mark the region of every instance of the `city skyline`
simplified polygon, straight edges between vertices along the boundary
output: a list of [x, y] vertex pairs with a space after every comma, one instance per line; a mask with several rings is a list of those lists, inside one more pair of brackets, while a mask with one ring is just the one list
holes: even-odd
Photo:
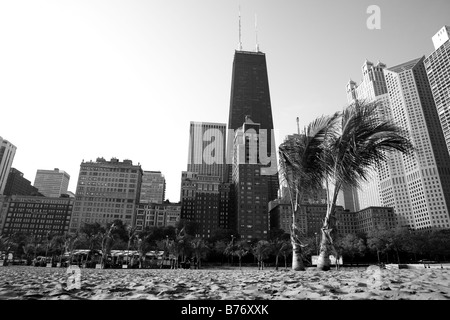
[[199, 1], [142, 2], [82, 1], [60, 3], [56, 1], [28, 1], [0, 3], [0, 40], [7, 50], [0, 50], [0, 84], [5, 91], [0, 95], [1, 115], [0, 135], [17, 147], [12, 167], [24, 173], [25, 178], [32, 182], [38, 169], [60, 168], [71, 176], [69, 190], [75, 192], [81, 162], [94, 160], [98, 157], [129, 159], [147, 171], [160, 171], [166, 178], [167, 187], [166, 198], [173, 202], [179, 201], [181, 172], [185, 169], [189, 143], [188, 131], [191, 121], [225, 123], [228, 118], [233, 51], [238, 49], [238, 8], [240, 4], [243, 50], [254, 51], [256, 44], [254, 22], [257, 13], [259, 49], [268, 56], [268, 69], [276, 145], [287, 135], [296, 131], [296, 116], [300, 118], [301, 127], [323, 114], [331, 114], [347, 104], [344, 88], [350, 77], [358, 83], [363, 59], [384, 61], [388, 68], [421, 56], [427, 56], [435, 50], [431, 39], [442, 26], [450, 24], [447, 14], [450, 8], [449, 1], [430, 1], [378, 1], [382, 29], [370, 30], [367, 26], [369, 1], [322, 1], [317, 4], [289, 1], [280, 5], [274, 2], [240, 1], [215, 2]]

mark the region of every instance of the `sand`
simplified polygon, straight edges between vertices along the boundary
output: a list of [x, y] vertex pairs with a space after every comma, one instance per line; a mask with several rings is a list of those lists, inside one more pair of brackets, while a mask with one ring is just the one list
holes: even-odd
[[425, 268], [421, 267], [408, 269], [381, 269], [375, 265], [365, 268], [348, 268], [324, 272], [311, 267], [303, 272], [295, 272], [291, 270], [257, 269], [209, 269], [191, 270], [181, 269], [131, 269], [80, 269], [79, 283], [66, 282], [76, 276], [67, 272], [67, 268], [54, 268], [15, 266], [0, 267], [0, 300], [139, 300], [143, 299], [148, 300], [446, 300], [450, 299], [450, 268]]

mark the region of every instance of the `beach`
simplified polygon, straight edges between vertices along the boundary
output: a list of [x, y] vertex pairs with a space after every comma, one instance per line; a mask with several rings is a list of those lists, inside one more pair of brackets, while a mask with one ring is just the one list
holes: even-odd
[[436, 266], [426, 269], [422, 264], [416, 267], [404, 269], [388, 268], [384, 269], [374, 266], [325, 271], [320, 271], [315, 268], [309, 268], [302, 272], [272, 268], [261, 270], [254, 268], [183, 269], [78, 269], [77, 274], [66, 268], [55, 268], [16, 266], [0, 267], [0, 300], [218, 300], [446, 300], [450, 299], [450, 268]]

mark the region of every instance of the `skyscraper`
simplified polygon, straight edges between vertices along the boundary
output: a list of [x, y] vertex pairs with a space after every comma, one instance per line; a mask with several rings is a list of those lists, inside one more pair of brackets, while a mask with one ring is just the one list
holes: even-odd
[[14, 145], [0, 137], [0, 195], [2, 195], [6, 186], [7, 180], [16, 151], [16, 147]]
[[49, 197], [59, 197], [63, 194], [67, 194], [70, 177], [70, 175], [64, 171], [57, 168], [53, 170], [44, 170], [38, 169], [36, 175], [34, 185], [39, 191], [42, 195]]
[[196, 236], [206, 238], [210, 237], [216, 229], [228, 229], [230, 216], [228, 204], [229, 198], [229, 184], [224, 181], [226, 129], [226, 124], [205, 122], [190, 122], [190, 130], [189, 149], [187, 171], [182, 171], [181, 192], [180, 196], [181, 202], [181, 219], [195, 222], [197, 226]]
[[135, 210], [139, 202], [140, 191], [143, 173], [140, 165], [133, 165], [132, 160], [124, 160], [121, 163], [116, 157], [107, 162], [104, 158], [97, 158], [96, 162], [90, 161], [81, 163], [72, 218], [70, 224], [70, 232], [75, 232], [81, 227], [84, 222], [91, 223], [97, 222], [104, 225], [117, 219], [121, 220], [128, 225], [135, 225]]
[[[396, 202], [396, 214], [400, 225], [412, 227], [416, 229], [450, 228], [449, 214], [450, 204], [450, 156], [447, 150], [442, 130], [424, 64], [424, 56], [384, 70], [393, 121], [408, 134], [416, 150], [409, 154], [400, 155], [396, 153], [397, 158], [389, 163], [391, 178], [385, 181], [391, 187], [385, 195], [385, 199]], [[389, 206], [388, 202], [383, 204]]]
[[164, 175], [159, 171], [143, 171], [142, 182], [140, 196], [140, 203], [155, 203], [162, 204], [165, 198], [165, 194], [166, 184]]
[[5, 195], [41, 195], [36, 187], [32, 186], [30, 181], [24, 178], [24, 174], [15, 168], [11, 168], [8, 178], [6, 186], [4, 192]]
[[220, 224], [224, 214], [228, 216], [228, 212], [221, 207], [221, 195], [225, 192], [221, 189], [222, 184], [219, 176], [202, 175], [192, 172], [183, 171], [182, 176], [181, 195], [180, 197], [182, 205], [181, 210], [181, 219], [196, 222], [197, 226], [196, 237], [209, 238], [215, 230], [222, 228], [226, 228], [226, 226]]
[[434, 45], [435, 51], [428, 56], [424, 61], [425, 66], [438, 113], [446, 142], [447, 148], [450, 152], [450, 26], [443, 26], [432, 39]]
[[[236, 217], [235, 224], [239, 234], [247, 239], [256, 238], [266, 238], [268, 234], [268, 202], [277, 198], [279, 183], [277, 171], [276, 151], [273, 127], [273, 122], [266, 61], [266, 55], [260, 51], [252, 52], [239, 50], [235, 52], [233, 64], [228, 129], [227, 154], [228, 172], [227, 177], [234, 185], [234, 205]], [[240, 152], [246, 155], [241, 159], [237, 158], [235, 151], [241, 149], [249, 148], [254, 142], [257, 147], [257, 151], [250, 154], [244, 151]], [[247, 197], [259, 202], [251, 204], [247, 201]], [[259, 185], [252, 185], [255, 181]], [[251, 132], [246, 132], [247, 128]], [[247, 194], [250, 190], [251, 194]]]
[[260, 137], [259, 132], [260, 125], [255, 123], [247, 116], [242, 126], [236, 131], [234, 143], [232, 173], [232, 181], [234, 188], [235, 202], [237, 225], [237, 232], [242, 238], [249, 239], [255, 238], [260, 239], [266, 239], [269, 231], [268, 208], [269, 202], [276, 199], [276, 194], [275, 198], [269, 199], [270, 192], [269, 185], [269, 179], [261, 173], [262, 166], [258, 160], [259, 156], [258, 148], [260, 143], [265, 143], [259, 140]]
[[[390, 114], [389, 111], [389, 98], [387, 93], [387, 89], [383, 71], [386, 66], [383, 62], [379, 62], [375, 64], [367, 60], [363, 63], [362, 70], [363, 79], [358, 86], [354, 81], [350, 80], [347, 85], [347, 99], [350, 104], [358, 100], [377, 103], [378, 116], [382, 119], [388, 119]], [[371, 206], [382, 206], [380, 191], [380, 184], [379, 171], [385, 170], [386, 163], [374, 168], [369, 173], [368, 181], [361, 182], [360, 188], [345, 187], [343, 191], [344, 200], [346, 204], [345, 208], [355, 212]], [[353, 203], [353, 207], [346, 206]], [[385, 166], [382, 168], [379, 166]]]

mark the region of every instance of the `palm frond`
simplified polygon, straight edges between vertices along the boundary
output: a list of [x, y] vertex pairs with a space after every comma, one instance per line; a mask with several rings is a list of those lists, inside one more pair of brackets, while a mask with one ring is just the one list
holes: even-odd
[[407, 153], [412, 151], [413, 147], [407, 136], [400, 127], [388, 120], [380, 119], [377, 112], [378, 104], [376, 103], [356, 102], [345, 109], [342, 114], [341, 132], [331, 142], [326, 154], [326, 160], [329, 164], [329, 168], [334, 167], [332, 174], [335, 181], [351, 186], [359, 187], [361, 182], [368, 179], [370, 171], [377, 165], [387, 160], [390, 152], [394, 151], [398, 151], [402, 153]]

